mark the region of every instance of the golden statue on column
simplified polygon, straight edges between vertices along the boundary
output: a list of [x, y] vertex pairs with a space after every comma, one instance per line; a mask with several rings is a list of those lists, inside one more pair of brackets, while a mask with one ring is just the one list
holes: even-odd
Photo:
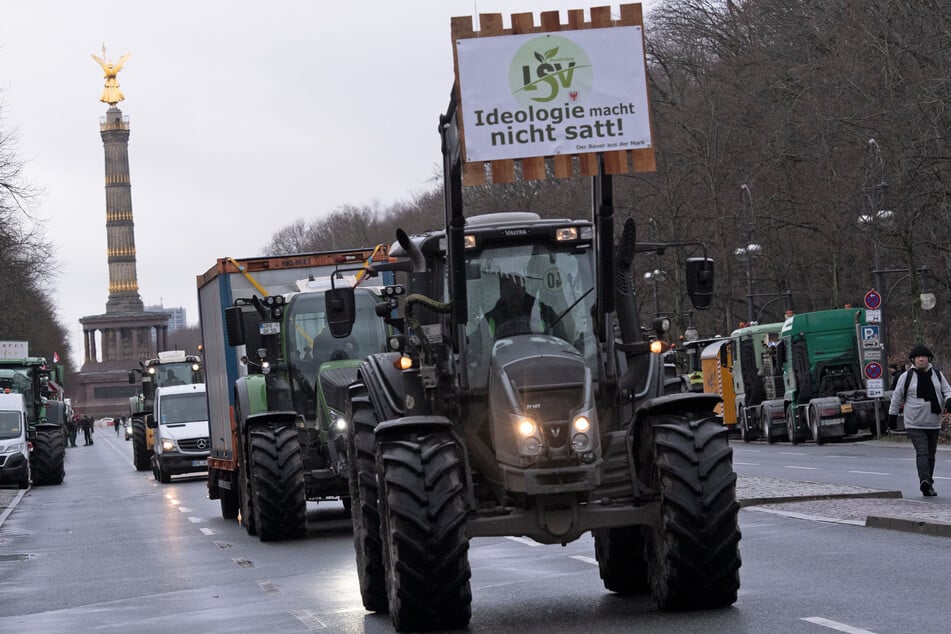
[[104, 72], [105, 83], [103, 92], [100, 101], [113, 106], [124, 99], [117, 80], [117, 75], [122, 68], [126, 60], [130, 57], [130, 53], [123, 55], [115, 65], [107, 61], [105, 45], [102, 48], [102, 57], [92, 54], [92, 58], [101, 66]]

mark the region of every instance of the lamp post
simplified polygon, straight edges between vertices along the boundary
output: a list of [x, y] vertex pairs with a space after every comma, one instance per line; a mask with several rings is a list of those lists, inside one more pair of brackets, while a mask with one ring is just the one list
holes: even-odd
[[754, 210], [751, 192], [747, 184], [741, 184], [741, 192], [744, 193], [749, 206], [750, 217], [748, 226], [747, 239], [747, 246], [735, 249], [735, 256], [744, 258], [746, 271], [747, 299], [747, 323], [754, 322], [753, 289], [752, 262], [753, 256], [761, 250], [761, 246], [753, 241]]
[[[867, 145], [865, 170], [864, 213], [858, 219], [860, 227], [868, 227], [872, 230], [874, 283], [879, 292], [885, 292], [884, 275], [886, 271], [882, 270], [879, 238], [881, 224], [890, 221], [895, 217], [893, 211], [884, 208], [885, 197], [889, 185], [884, 176], [884, 159], [875, 138], [870, 138]], [[886, 360], [888, 359], [888, 347], [887, 324], [884, 302], [880, 309], [881, 313], [880, 336], [883, 354]]]
[[660, 314], [659, 296], [658, 289], [658, 284], [665, 281], [666, 277], [666, 273], [661, 269], [655, 268], [644, 273], [644, 278], [648, 283], [652, 284], [653, 290], [654, 316], [659, 318]]

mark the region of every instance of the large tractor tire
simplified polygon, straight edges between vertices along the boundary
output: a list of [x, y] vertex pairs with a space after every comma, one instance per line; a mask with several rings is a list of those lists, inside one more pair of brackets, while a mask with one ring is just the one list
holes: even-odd
[[607, 590], [624, 595], [633, 595], [644, 594], [650, 591], [647, 562], [645, 558], [643, 530], [639, 525], [612, 529], [599, 529], [592, 531], [594, 537], [596, 557], [599, 565], [600, 575]]
[[736, 475], [732, 466], [732, 450], [728, 443], [727, 431], [715, 418], [693, 413], [653, 416], [650, 421], [653, 437], [649, 482], [660, 493], [661, 527], [644, 529], [647, 540], [647, 556], [652, 596], [659, 609], [673, 611], [721, 608], [735, 603], [739, 586], [739, 570], [740, 566], [738, 514], [740, 508], [735, 495]]
[[375, 445], [374, 429], [378, 423], [373, 407], [369, 403], [356, 401], [352, 405], [351, 421], [352, 431], [348, 438], [350, 499], [352, 500], [351, 511], [358, 578], [364, 609], [374, 612], [386, 612], [388, 608], [378, 503], [378, 486], [376, 472]]
[[132, 420], [133, 438], [132, 436], [133, 450], [133, 462], [137, 471], [148, 471], [151, 467], [151, 463], [152, 451], [148, 449], [147, 442], [146, 426], [144, 420], [138, 418]]
[[399, 631], [446, 630], [466, 627], [471, 617], [470, 568], [468, 558], [468, 540], [465, 533], [466, 511], [466, 477], [464, 460], [458, 444], [450, 433], [442, 431], [419, 433], [394, 432], [378, 440], [376, 456], [381, 482], [380, 508], [389, 611], [393, 625]]
[[65, 435], [62, 427], [37, 429], [35, 439], [33, 440], [32, 471], [33, 484], [38, 486], [47, 485], [58, 485], [63, 482], [65, 475]]
[[306, 530], [306, 501], [303, 465], [297, 430], [292, 426], [263, 426], [250, 429], [250, 484], [255, 526], [261, 541], [272, 541], [304, 537]]

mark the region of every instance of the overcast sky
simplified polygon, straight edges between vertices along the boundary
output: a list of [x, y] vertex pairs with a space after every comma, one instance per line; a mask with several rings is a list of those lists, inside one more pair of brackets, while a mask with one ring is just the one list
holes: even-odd
[[436, 124], [446, 106], [452, 81], [450, 17], [503, 12], [507, 28], [512, 13], [549, 10], [564, 10], [604, 5], [554, 0], [448, 0], [333, 2], [164, 1], [93, 4], [64, 0], [5, 1], [0, 20], [0, 126], [18, 137], [17, 154], [30, 181], [45, 191], [37, 211], [62, 267], [57, 279], [59, 316], [70, 332], [75, 362], [82, 364], [81, 316], [104, 313], [108, 294], [103, 153], [98, 121], [109, 107], [99, 101], [103, 86], [102, 70], [90, 55], [100, 55], [103, 44], [110, 62], [132, 53], [118, 77], [125, 100], [118, 105], [131, 122], [129, 150], [139, 289], [144, 303], [186, 308], [189, 325], [197, 324], [196, 275], [210, 268], [217, 258], [260, 256], [274, 232], [300, 218], [308, 222], [345, 204], [387, 206], [430, 188], [441, 160]]

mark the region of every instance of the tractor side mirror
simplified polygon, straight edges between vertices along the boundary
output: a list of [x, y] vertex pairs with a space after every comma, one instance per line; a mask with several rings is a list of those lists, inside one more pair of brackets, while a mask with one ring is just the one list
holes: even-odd
[[714, 282], [714, 262], [711, 258], [693, 257], [686, 260], [686, 281], [687, 291], [695, 308], [699, 310], [707, 310], [711, 306]]
[[147, 428], [155, 429], [158, 425], [153, 415], [152, 414], [148, 414], [145, 419], [145, 423]]
[[228, 344], [233, 347], [244, 345], [246, 340], [244, 325], [241, 308], [236, 306], [225, 308], [225, 325], [227, 334]]
[[353, 287], [346, 286], [329, 289], [325, 293], [325, 298], [328, 324], [331, 334], [335, 338], [343, 338], [350, 335], [355, 318], [355, 296]]

